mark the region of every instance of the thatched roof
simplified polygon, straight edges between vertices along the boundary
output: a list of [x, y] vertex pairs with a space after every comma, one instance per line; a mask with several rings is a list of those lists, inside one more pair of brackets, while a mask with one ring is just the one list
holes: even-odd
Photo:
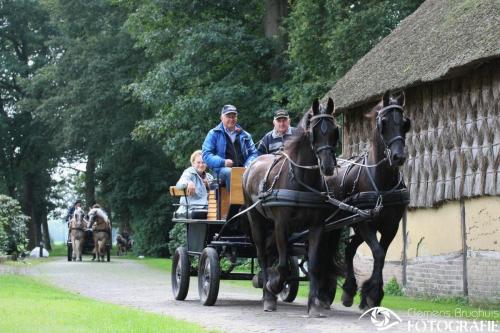
[[491, 59], [500, 57], [500, 0], [427, 0], [411, 15], [401, 22], [397, 28], [356, 63], [344, 77], [340, 79], [328, 95], [334, 98], [337, 110], [342, 112], [349, 108], [355, 107], [380, 97], [385, 90], [405, 88], [440, 79], [453, 77], [465, 70], [471, 69]]

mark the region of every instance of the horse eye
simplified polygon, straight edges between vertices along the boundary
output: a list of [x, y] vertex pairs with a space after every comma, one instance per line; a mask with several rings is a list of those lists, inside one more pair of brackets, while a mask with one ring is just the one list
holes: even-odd
[[411, 126], [411, 122], [409, 118], [405, 118], [404, 123], [404, 128], [403, 128], [405, 133], [409, 131]]

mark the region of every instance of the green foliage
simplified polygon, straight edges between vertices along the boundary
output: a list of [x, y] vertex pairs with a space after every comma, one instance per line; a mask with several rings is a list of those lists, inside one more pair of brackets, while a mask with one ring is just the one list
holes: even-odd
[[171, 222], [169, 212], [170, 203], [166, 195], [162, 195], [161, 197], [147, 205], [142, 204], [144, 208], [141, 211], [141, 205], [130, 206], [131, 217], [131, 228], [133, 233], [134, 243], [133, 252], [137, 255], [164, 257], [168, 256], [168, 232], [171, 226]]
[[272, 91], [274, 84], [270, 82], [269, 75], [273, 57], [273, 44], [262, 35], [261, 26], [263, 11], [261, 1], [217, 1], [210, 3], [177, 1], [161, 2], [151, 1], [140, 5], [135, 14], [130, 16], [127, 27], [156, 64], [144, 79], [131, 86], [135, 95], [144, 103], [156, 111], [154, 117], [140, 123], [134, 133], [138, 137], [151, 137], [161, 142], [167, 155], [173, 158], [177, 166], [185, 165], [187, 157], [192, 151], [199, 149], [208, 130], [218, 124], [222, 105], [230, 103], [236, 105], [241, 112], [239, 121], [258, 138], [271, 125], [270, 116], [273, 108]]
[[115, 224], [134, 233], [137, 255], [167, 255], [173, 201], [167, 194], [167, 187], [174, 183], [192, 151], [199, 149], [208, 130], [218, 124], [221, 106], [230, 102], [240, 109], [239, 121], [257, 142], [271, 127], [271, 113], [279, 107], [288, 107], [295, 122], [315, 97], [322, 97], [351, 66], [420, 4], [423, 0], [322, 0], [316, 1], [294, 0], [289, 2], [289, 15], [281, 26], [282, 41], [266, 37], [264, 22], [267, 13], [265, 3], [257, 0], [211, 1], [104, 0], [88, 1], [55, 0], [18, 0], [0, 2], [0, 19], [5, 23], [0, 31], [0, 157], [0, 192], [19, 199], [25, 212], [31, 212], [30, 233], [32, 242], [54, 204], [65, 200], [64, 194], [57, 193], [62, 185], [54, 186], [49, 174], [59, 161], [87, 160], [96, 166], [78, 177], [75, 190], [86, 194], [88, 201], [96, 195], [99, 202], [110, 209]]
[[187, 238], [186, 225], [181, 223], [176, 223], [170, 231], [169, 234], [170, 242], [169, 240], [168, 247], [171, 255], [174, 254], [176, 249], [181, 246], [186, 247], [187, 245]]
[[27, 225], [29, 218], [22, 214], [20, 205], [16, 200], [4, 195], [0, 195], [0, 253], [9, 254], [16, 254], [16, 255], [24, 253], [27, 249], [28, 240], [27, 239]]
[[404, 296], [403, 290], [397, 281], [395, 277], [394, 277], [389, 280], [389, 281], [384, 287], [384, 292], [386, 295], [397, 296]]
[[33, 88], [35, 75], [42, 71], [54, 56], [53, 49], [49, 48], [47, 42], [55, 33], [50, 21], [50, 14], [40, 1], [30, 0], [21, 0], [17, 1], [0, 1], [0, 20], [2, 24], [0, 31], [0, 86], [0, 185], [1, 192], [19, 200], [25, 213], [30, 216], [30, 242], [34, 243], [38, 227], [45, 223], [48, 210], [52, 208], [46, 199], [51, 185], [50, 172], [55, 164], [55, 148], [50, 144], [54, 131], [53, 123], [44, 119], [37, 114], [38, 94]]
[[322, 0], [318, 1], [296, 0], [292, 2], [291, 12], [285, 23], [289, 36], [290, 42], [288, 47], [290, 79], [286, 84], [288, 90], [291, 110], [297, 112], [307, 107], [312, 97], [321, 97], [363, 56], [383, 38], [391, 32], [401, 20], [412, 13], [424, 0], [371, 0], [367, 1], [347, 0]]
[[168, 194], [168, 186], [177, 180], [178, 173], [173, 167], [171, 162], [167, 159], [159, 146], [154, 142], [135, 142], [128, 138], [116, 143], [102, 159], [102, 165], [96, 176], [100, 183], [99, 195], [107, 206], [112, 207], [114, 226], [120, 225], [123, 229], [130, 229], [134, 235], [134, 253], [149, 256], [167, 256], [167, 252], [168, 232], [171, 227], [171, 222], [170, 218], [173, 210], [172, 199]]

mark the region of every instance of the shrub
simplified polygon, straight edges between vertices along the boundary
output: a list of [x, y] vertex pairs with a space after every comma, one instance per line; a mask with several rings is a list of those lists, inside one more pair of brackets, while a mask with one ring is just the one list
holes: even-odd
[[172, 229], [170, 230], [169, 235], [170, 240], [168, 244], [169, 251], [171, 256], [174, 254], [177, 247], [182, 246], [186, 247], [187, 246], [186, 241], [187, 240], [186, 225], [181, 223], [176, 223]]
[[27, 227], [28, 217], [22, 214], [19, 202], [12, 198], [4, 195], [0, 195], [0, 253], [17, 255], [23, 253], [27, 250], [28, 241], [27, 236], [28, 231]]
[[403, 296], [404, 294], [401, 287], [397, 281], [395, 277], [394, 277], [389, 280], [389, 282], [385, 285], [384, 289], [384, 293], [387, 295], [396, 296]]

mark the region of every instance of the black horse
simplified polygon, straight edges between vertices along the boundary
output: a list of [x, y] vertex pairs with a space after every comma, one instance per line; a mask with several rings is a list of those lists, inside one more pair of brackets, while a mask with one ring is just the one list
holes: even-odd
[[[338, 232], [323, 234], [323, 221], [328, 215], [329, 209], [318, 209], [314, 200], [309, 200], [310, 206], [295, 199], [302, 196], [324, 201], [319, 192], [325, 187], [325, 176], [333, 174], [336, 166], [335, 150], [339, 137], [339, 131], [333, 116], [334, 108], [333, 100], [329, 99], [326, 108], [321, 107], [317, 101], [313, 102], [312, 111], [306, 113], [299, 124], [297, 134], [287, 142], [282, 153], [275, 155], [262, 155], [246, 171], [243, 177], [245, 203], [247, 207], [256, 206], [248, 212], [252, 238], [255, 245], [263, 276], [263, 303], [265, 311], [276, 311], [276, 296], [282, 289], [289, 273], [289, 255], [288, 248], [290, 235], [295, 232], [303, 231], [309, 229], [307, 257], [310, 288], [308, 303], [309, 316], [318, 317], [325, 308], [329, 308], [332, 291], [332, 284], [336, 286], [336, 277], [340, 269], [335, 263], [323, 267], [319, 265], [322, 254], [329, 256], [335, 249], [339, 241]], [[277, 257], [279, 263], [275, 269], [271, 267]], [[330, 242], [320, 242], [323, 237], [328, 237]], [[276, 200], [268, 200], [275, 195]], [[280, 200], [278, 193], [284, 195]]]
[[[399, 191], [405, 187], [399, 169], [404, 163], [406, 159], [405, 148], [405, 136], [410, 128], [410, 120], [404, 116], [404, 106], [405, 100], [404, 93], [394, 97], [387, 91], [381, 101], [367, 116], [371, 118], [373, 125], [371, 149], [367, 155], [352, 159], [343, 164], [336, 175], [329, 177], [327, 182], [331, 188], [335, 189], [335, 196], [339, 199], [351, 197], [362, 192], [371, 192], [375, 194], [375, 198], [383, 197], [386, 201], [382, 200], [382, 208], [377, 216], [371, 221], [361, 222], [353, 226], [355, 233], [347, 245], [345, 252], [345, 259], [347, 267], [347, 274], [343, 289], [342, 301], [345, 306], [351, 306], [357, 290], [356, 280], [354, 274], [353, 259], [359, 245], [365, 241], [371, 250], [374, 260], [372, 276], [362, 284], [360, 309], [379, 306], [383, 297], [383, 279], [382, 272], [387, 251], [398, 230], [399, 224], [408, 201], [406, 197], [398, 197]], [[381, 234], [379, 242], [377, 238], [377, 231]], [[393, 200], [389, 201], [391, 195]]]

